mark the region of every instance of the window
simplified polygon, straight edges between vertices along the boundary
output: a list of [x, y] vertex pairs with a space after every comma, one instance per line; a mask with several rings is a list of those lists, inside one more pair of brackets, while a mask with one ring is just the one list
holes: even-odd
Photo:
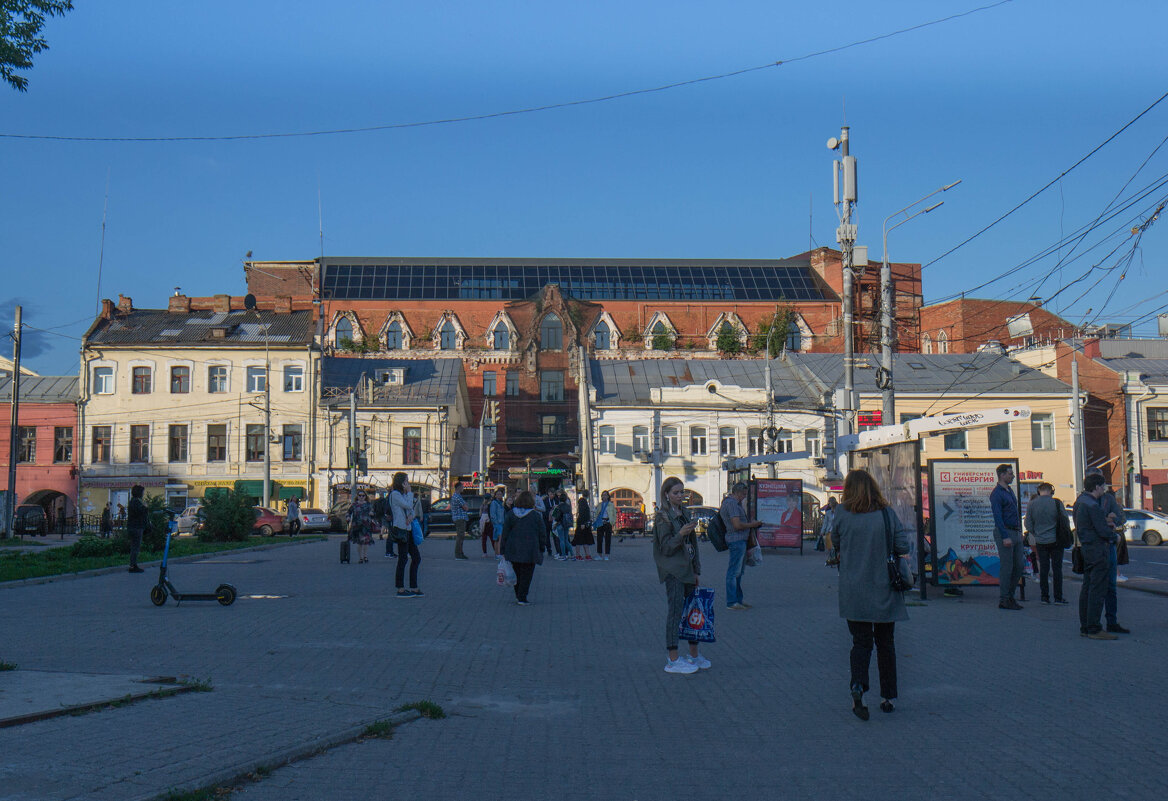
[[763, 454], [765, 449], [762, 439], [763, 433], [761, 428], [748, 428], [747, 434], [748, 444], [748, 455], [753, 456]]
[[611, 425], [603, 425], [599, 427], [599, 452], [602, 454], [615, 454], [616, 450], [615, 439], [615, 427]]
[[776, 453], [794, 453], [794, 435], [792, 431], [781, 428], [776, 444]]
[[496, 371], [483, 371], [483, 395], [486, 397], [493, 397], [497, 395], [496, 375]]
[[798, 325], [795, 321], [791, 321], [789, 326], [785, 343], [786, 350], [791, 351], [800, 351], [802, 342], [801, 335], [801, 331]]
[[938, 333], [936, 342], [937, 344], [936, 352], [940, 354], [947, 354], [949, 351], [949, 342], [947, 333], [943, 330]]
[[504, 324], [500, 323], [495, 328], [493, 332], [492, 345], [495, 350], [505, 350], [509, 349], [510, 335], [509, 329]]
[[735, 456], [737, 453], [737, 432], [735, 428], [729, 427], [723, 427], [719, 429], [720, 447], [721, 454], [725, 456]]
[[823, 458], [822, 438], [819, 429], [807, 429], [804, 434], [806, 450], [812, 458]]
[[541, 415], [541, 431], [545, 440], [557, 440], [562, 439], [565, 435], [565, 425], [566, 421], [564, 415]]
[[252, 393], [261, 393], [266, 391], [266, 368], [258, 366], [249, 366], [246, 368], [247, 386], [247, 392]]
[[148, 394], [152, 392], [151, 368], [143, 366], [132, 367], [132, 394]]
[[403, 463], [409, 465], [418, 465], [422, 464], [421, 432], [421, 427], [405, 427], [403, 430]]
[[924, 354], [932, 354], [933, 350], [932, 339], [928, 333], [924, 333], [921, 338], [921, 352]]
[[399, 322], [395, 320], [387, 327], [385, 335], [385, 346], [387, 350], [397, 350], [403, 348], [402, 328]]
[[558, 350], [562, 348], [562, 324], [560, 318], [553, 312], [544, 317], [540, 329], [540, 348], [543, 350]]
[[112, 367], [95, 367], [93, 371], [93, 390], [94, 394], [114, 394], [114, 376]]
[[150, 429], [149, 425], [130, 425], [130, 463], [146, 463], [150, 461], [149, 443], [150, 435]]
[[54, 463], [71, 463], [73, 459], [73, 433], [74, 429], [71, 427], [54, 427]]
[[607, 323], [602, 320], [594, 327], [594, 334], [595, 348], [599, 350], [607, 350], [611, 348], [611, 332]]
[[457, 349], [457, 332], [456, 328], [451, 320], [448, 317], [444, 322], [440, 330], [440, 350], [453, 350]]
[[304, 389], [304, 367], [297, 365], [289, 365], [284, 367], [284, 381], [283, 379], [284, 392], [302, 392]]
[[672, 456], [676, 456], [680, 454], [679, 431], [676, 426], [664, 426], [661, 433], [662, 439], [662, 449], [665, 455]]
[[17, 463], [23, 463], [36, 464], [36, 439], [37, 431], [36, 427], [30, 426], [19, 426], [18, 434]]
[[1003, 423], [987, 427], [988, 443], [989, 450], [996, 451], [1011, 450], [1011, 446], [1010, 423]]
[[294, 462], [301, 461], [302, 457], [302, 443], [303, 437], [301, 424], [283, 425], [283, 461], [288, 462]]
[[188, 430], [188, 426], [184, 424], [169, 426], [168, 449], [168, 460], [172, 463], [179, 463], [186, 462], [188, 458], [188, 445], [189, 441]]
[[540, 397], [542, 401], [555, 402], [559, 402], [564, 400], [564, 376], [563, 371], [542, 371], [540, 374]]
[[108, 464], [111, 463], [112, 427], [108, 426], [96, 426], [92, 429], [91, 452], [91, 462], [97, 464]]
[[505, 395], [511, 397], [516, 397], [520, 396], [519, 379], [518, 371], [508, 371], [506, 374], [506, 380]]
[[[1168, 407], [1147, 407], [1148, 437], [1149, 441], [1164, 441], [1168, 440]], [[1036, 416], [1032, 416], [1032, 426], [1033, 421]]]
[[226, 393], [228, 390], [228, 367], [224, 365], [213, 365], [208, 368], [208, 393]]
[[347, 347], [353, 344], [354, 338], [354, 330], [352, 322], [346, 317], [341, 316], [336, 322], [334, 329], [334, 344], [339, 347]]
[[1031, 415], [1032, 450], [1054, 450], [1054, 428], [1053, 413], [1040, 413]]
[[633, 450], [648, 454], [651, 450], [649, 435], [649, 430], [647, 426], [634, 426], [632, 431], [633, 437]]
[[227, 451], [227, 424], [209, 424], [207, 427], [207, 462], [222, 462], [226, 461]]
[[170, 372], [170, 392], [173, 394], [186, 394], [190, 392], [190, 366], [172, 366]]
[[964, 430], [959, 430], [944, 435], [944, 447], [946, 451], [963, 451], [967, 450], [967, 432]]
[[700, 427], [696, 426], [690, 428], [690, 453], [694, 456], [703, 456], [707, 454], [707, 431], [705, 427]]
[[247, 424], [245, 432], [246, 438], [246, 462], [263, 462], [266, 445], [265, 438], [265, 426], [261, 424]]

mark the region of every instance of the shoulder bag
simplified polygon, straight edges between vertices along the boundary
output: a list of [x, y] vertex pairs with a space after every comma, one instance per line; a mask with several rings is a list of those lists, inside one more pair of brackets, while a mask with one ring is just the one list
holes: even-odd
[[1084, 574], [1085, 570], [1084, 559], [1079, 538], [1076, 530], [1073, 534], [1073, 545], [1071, 553], [1071, 572], [1080, 575]]
[[1065, 549], [1071, 547], [1074, 543], [1070, 523], [1067, 518], [1067, 513], [1064, 506], [1061, 502], [1057, 502], [1057, 513], [1055, 533], [1056, 540], [1055, 544], [1057, 547]]
[[894, 553], [893, 544], [893, 537], [890, 516], [888, 508], [881, 509], [884, 524], [887, 556], [887, 568], [891, 589], [895, 592], [905, 592], [911, 590], [914, 584], [911, 570], [906, 558], [899, 557]]

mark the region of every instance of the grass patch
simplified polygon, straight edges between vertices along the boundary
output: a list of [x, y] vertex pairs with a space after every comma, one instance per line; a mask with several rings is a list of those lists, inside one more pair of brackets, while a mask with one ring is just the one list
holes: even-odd
[[444, 710], [437, 704], [431, 701], [425, 700], [399, 706], [395, 711], [402, 712], [412, 710], [416, 710], [424, 717], [435, 720], [442, 719], [446, 717]]
[[210, 677], [206, 679], [197, 679], [185, 678], [179, 681], [178, 683], [194, 691], [201, 692], [209, 692], [213, 690], [213, 686]]
[[387, 721], [377, 721], [368, 725], [361, 735], [364, 738], [370, 738], [391, 739], [393, 733], [394, 725]]
[[18, 669], [18, 666], [16, 664], [4, 661], [0, 661], [0, 672], [5, 671], [13, 671]]
[[[68, 548], [51, 548], [43, 552], [31, 553], [0, 553], [0, 582], [59, 575], [110, 567], [127, 565], [128, 560], [125, 555], [83, 556], [73, 556]], [[239, 542], [201, 542], [194, 538], [172, 539], [170, 556], [174, 558], [215, 553], [273, 543], [273, 538], [255, 536]], [[140, 563], [161, 560], [162, 551], [142, 551], [139, 556]], [[308, 535], [289, 539], [293, 542], [318, 540], [323, 538], [319, 535]]]
[[22, 540], [6, 538], [0, 542], [0, 549], [14, 549], [32, 546], [33, 547], [45, 547], [50, 544], [47, 542], [35, 541], [31, 539]]

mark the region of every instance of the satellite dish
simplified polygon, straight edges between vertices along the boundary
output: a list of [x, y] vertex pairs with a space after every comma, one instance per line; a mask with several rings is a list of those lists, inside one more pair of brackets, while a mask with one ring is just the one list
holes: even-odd
[[829, 150], [836, 150], [840, 143], [838, 139], [834, 137], [830, 137], [827, 141], [826, 145]]
[[246, 310], [251, 311], [255, 311], [257, 304], [256, 297], [250, 293], [245, 296], [244, 301], [244, 305]]

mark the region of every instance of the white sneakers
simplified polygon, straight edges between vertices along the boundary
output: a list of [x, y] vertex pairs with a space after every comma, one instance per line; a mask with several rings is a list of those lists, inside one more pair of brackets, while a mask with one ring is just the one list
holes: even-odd
[[679, 656], [676, 660], [669, 660], [663, 669], [668, 673], [687, 674], [691, 674], [696, 672], [700, 669], [694, 664], [683, 657]]
[[705, 657], [700, 654], [695, 657], [694, 656], [684, 655], [679, 658], [681, 658], [700, 669], [709, 669], [711, 666], [711, 662]]

